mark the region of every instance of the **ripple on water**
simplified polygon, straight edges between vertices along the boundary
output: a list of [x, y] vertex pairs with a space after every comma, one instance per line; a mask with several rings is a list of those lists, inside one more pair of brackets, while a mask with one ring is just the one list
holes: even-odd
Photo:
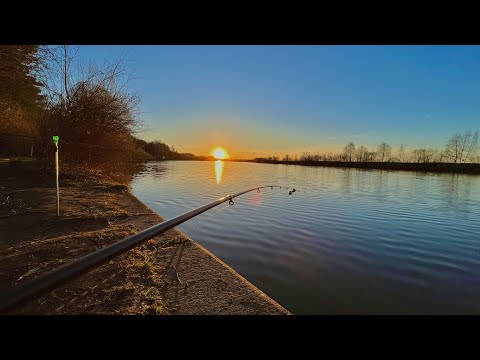
[[426, 174], [411, 172], [380, 171], [226, 162], [221, 180], [218, 184], [213, 162], [173, 162], [150, 163], [146, 171], [137, 175], [132, 184], [133, 193], [164, 218], [168, 219], [218, 198], [247, 188], [271, 184], [294, 187], [299, 190], [290, 196], [285, 189], [263, 189], [260, 194], [255, 192], [236, 199], [234, 206], [215, 208], [178, 227], [221, 258], [272, 297], [295, 313], [480, 313], [480, 177], [445, 174]]

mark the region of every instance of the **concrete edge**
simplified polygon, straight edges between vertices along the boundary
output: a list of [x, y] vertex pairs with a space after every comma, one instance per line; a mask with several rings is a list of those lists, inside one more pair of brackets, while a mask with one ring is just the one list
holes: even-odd
[[[207, 255], [218, 263], [227, 270], [234, 276], [242, 282], [254, 292], [258, 296], [262, 298], [270, 303], [274, 306], [280, 311], [287, 315], [292, 315], [292, 313], [285, 308], [267, 295], [254, 285], [242, 276], [231, 267], [216, 256], [212, 253], [175, 227], [174, 230], [189, 240], [198, 248]], [[127, 194], [135, 201], [141, 204], [144, 208], [150, 212], [155, 216], [161, 221], [165, 221], [161, 216], [152, 209], [145, 204], [136, 197], [129, 191], [124, 193]]]
[[175, 228], [176, 231], [190, 240], [196, 246], [205, 253], [213, 259], [219, 263], [225, 268], [233, 275], [236, 277], [251, 289], [255, 293], [269, 302], [281, 311], [288, 315], [292, 315], [288, 310], [271, 298], [266, 294], [246, 279], [237, 272], [227, 264], [217, 257], [212, 253], [208, 250], [196, 242], [188, 236]]

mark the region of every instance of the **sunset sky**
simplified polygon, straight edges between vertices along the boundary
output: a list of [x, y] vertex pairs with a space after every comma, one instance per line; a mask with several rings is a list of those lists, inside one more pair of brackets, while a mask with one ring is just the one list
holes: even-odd
[[442, 147], [453, 132], [480, 129], [480, 46], [152, 46], [97, 46], [80, 47], [81, 59], [90, 59], [102, 65], [105, 60], [124, 54], [135, 78], [131, 83], [131, 88], [139, 93], [142, 99], [140, 118], [148, 130], [137, 135], [146, 140], [160, 139], [180, 151], [203, 155], [208, 154], [217, 146], [223, 146], [233, 158], [252, 158], [258, 156], [298, 154], [304, 151], [315, 152], [340, 151], [349, 140], [372, 148], [382, 141], [387, 141], [396, 148], [402, 144], [407, 147]]

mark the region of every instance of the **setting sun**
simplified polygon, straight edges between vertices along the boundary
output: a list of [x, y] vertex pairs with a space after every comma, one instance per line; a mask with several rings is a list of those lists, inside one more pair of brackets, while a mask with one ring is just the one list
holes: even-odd
[[226, 152], [223, 148], [217, 148], [213, 150], [212, 155], [217, 159], [224, 159], [228, 156]]

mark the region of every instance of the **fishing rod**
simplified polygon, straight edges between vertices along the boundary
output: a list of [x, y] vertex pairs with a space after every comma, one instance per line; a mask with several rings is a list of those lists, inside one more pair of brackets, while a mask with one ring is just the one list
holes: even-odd
[[[88, 254], [67, 264], [63, 265], [28, 282], [13, 288], [0, 296], [0, 311], [3, 312], [27, 300], [32, 300], [38, 297], [54, 287], [78, 276], [135, 247], [175, 227], [202, 213], [227, 201], [230, 205], [234, 205], [233, 199], [242, 195], [256, 190], [258, 192], [263, 188], [281, 188], [283, 186], [269, 185], [267, 186], [257, 187], [234, 194], [222, 197], [210, 203], [153, 226], [112, 244]], [[299, 190], [293, 189], [289, 189], [289, 195]]]

